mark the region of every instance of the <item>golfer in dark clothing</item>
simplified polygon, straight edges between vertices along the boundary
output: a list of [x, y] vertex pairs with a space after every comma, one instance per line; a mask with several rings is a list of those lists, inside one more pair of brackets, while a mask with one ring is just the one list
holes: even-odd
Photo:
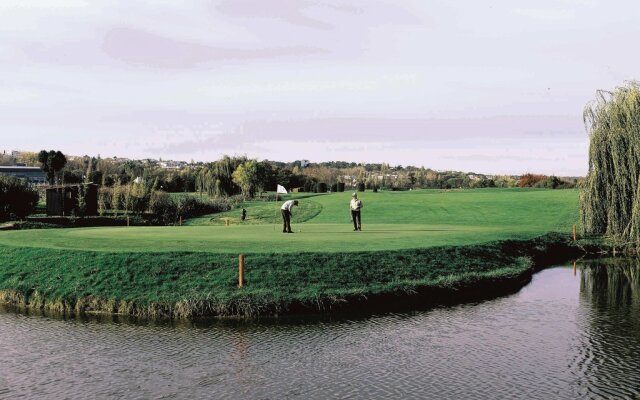
[[354, 192], [352, 195], [352, 199], [350, 203], [350, 207], [352, 220], [354, 225], [354, 231], [361, 231], [361, 211], [360, 211], [363, 206], [362, 201], [358, 199], [357, 194]]
[[283, 218], [283, 233], [293, 233], [291, 227], [290, 222], [292, 214], [292, 207], [298, 205], [298, 200], [289, 200], [282, 205], [281, 210]]

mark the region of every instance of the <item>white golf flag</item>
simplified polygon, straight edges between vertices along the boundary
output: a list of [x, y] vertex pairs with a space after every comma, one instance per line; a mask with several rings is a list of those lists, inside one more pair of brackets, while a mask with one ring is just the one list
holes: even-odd
[[286, 189], [281, 185], [278, 184], [277, 187], [277, 193], [280, 194], [286, 194], [288, 193]]

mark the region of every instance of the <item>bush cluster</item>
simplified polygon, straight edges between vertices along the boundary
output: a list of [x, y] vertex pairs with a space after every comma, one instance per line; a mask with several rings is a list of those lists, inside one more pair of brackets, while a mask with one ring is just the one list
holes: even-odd
[[23, 218], [35, 211], [39, 198], [38, 191], [32, 187], [29, 183], [24, 180], [10, 176], [0, 176], [0, 221], [8, 220], [12, 217]]
[[575, 182], [570, 182], [561, 179], [556, 176], [552, 176], [529, 174], [524, 174], [518, 182], [518, 187], [533, 187], [538, 188], [559, 189], [570, 188], [575, 187]]
[[219, 198], [205, 201], [192, 196], [185, 196], [178, 199], [172, 198], [168, 193], [161, 191], [155, 191], [151, 194], [149, 207], [150, 211], [155, 217], [155, 223], [166, 225], [170, 225], [176, 223], [180, 217], [185, 218], [189, 218], [231, 210], [235, 202], [233, 198]]

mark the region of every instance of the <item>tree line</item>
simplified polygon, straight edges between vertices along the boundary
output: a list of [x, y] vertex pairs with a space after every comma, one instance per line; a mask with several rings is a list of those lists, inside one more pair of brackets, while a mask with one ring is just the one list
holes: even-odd
[[371, 164], [360, 164], [337, 161], [318, 163], [305, 163], [300, 160], [288, 163], [275, 161], [250, 159], [244, 156], [226, 156], [210, 163], [192, 163], [182, 169], [165, 169], [152, 160], [122, 160], [87, 156], [70, 158], [59, 174], [59, 183], [77, 184], [87, 180], [102, 186], [113, 187], [118, 181], [120, 185], [144, 182], [148, 185], [155, 185], [158, 189], [169, 192], [195, 192], [212, 197], [241, 195], [250, 199], [266, 191], [275, 191], [278, 184], [289, 190], [309, 192], [319, 192], [345, 190], [354, 190], [360, 187], [366, 190], [403, 190], [423, 188], [453, 189], [459, 188], [508, 187], [534, 187], [563, 188], [575, 186], [578, 180], [537, 174], [526, 174], [522, 176], [477, 174], [472, 172], [450, 171], [436, 171], [425, 167], [403, 166], [391, 166], [387, 163]]
[[[98, 185], [98, 207], [101, 214], [127, 214], [158, 213], [174, 219], [189, 214], [179, 201], [162, 193], [178, 192], [197, 193], [201, 203], [195, 207], [193, 200], [187, 208], [199, 210], [222, 210], [243, 199], [261, 197], [268, 198], [267, 192], [275, 192], [277, 185], [299, 192], [339, 192], [347, 190], [405, 190], [421, 188], [437, 188], [444, 189], [498, 187], [535, 187], [562, 188], [575, 186], [576, 181], [551, 176], [528, 174], [521, 176], [490, 176], [466, 172], [448, 171], [437, 171], [422, 167], [406, 166], [392, 166], [386, 163], [361, 164], [339, 161], [312, 163], [300, 160], [288, 163], [275, 161], [250, 159], [245, 156], [224, 156], [214, 162], [204, 163], [191, 163], [181, 168], [167, 169], [157, 160], [135, 160], [86, 156], [69, 158], [59, 151], [43, 150], [38, 153], [24, 152], [8, 161], [8, 155], [0, 155], [0, 164], [21, 162], [32, 165], [36, 162], [45, 173], [50, 184]], [[13, 191], [17, 190], [17, 180], [4, 184]], [[6, 203], [4, 214], [24, 214], [23, 209], [18, 212], [10, 211]], [[230, 198], [234, 200], [223, 204], [213, 200]], [[25, 191], [32, 191], [25, 182]], [[37, 200], [25, 204], [37, 204]], [[82, 213], [80, 204], [78, 212]]]
[[[437, 171], [428, 168], [409, 166], [392, 166], [387, 163], [356, 164], [352, 162], [336, 161], [317, 163], [309, 163], [299, 160], [287, 163], [267, 160], [260, 161], [242, 156], [224, 156], [214, 162], [204, 163], [190, 163], [185, 167], [177, 169], [163, 168], [159, 162], [154, 160], [135, 160], [86, 156], [78, 157], [67, 157], [59, 151], [42, 151], [38, 153], [22, 152], [18, 160], [29, 164], [38, 163], [45, 173], [50, 184], [78, 184], [88, 182], [104, 187], [141, 183], [168, 192], [196, 192], [213, 197], [235, 196], [239, 194], [250, 198], [266, 191], [275, 191], [278, 183], [289, 190], [316, 192], [360, 189], [379, 190], [404, 190], [422, 188], [438, 188], [443, 189], [497, 187], [575, 187], [576, 180], [536, 174], [491, 176], [471, 172], [449, 171]], [[4, 155], [4, 160], [5, 164], [8, 156]]]

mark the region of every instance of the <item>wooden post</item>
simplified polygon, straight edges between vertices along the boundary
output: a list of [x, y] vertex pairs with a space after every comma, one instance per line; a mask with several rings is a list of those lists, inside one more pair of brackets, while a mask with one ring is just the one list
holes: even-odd
[[127, 216], [127, 227], [131, 226], [130, 225], [130, 218], [131, 217]]
[[243, 287], [244, 283], [244, 254], [240, 254], [239, 257], [239, 270], [238, 281], [238, 285], [240, 288]]
[[573, 276], [576, 276], [576, 263], [574, 260], [573, 265]]
[[184, 217], [180, 216], [179, 223], [180, 226], [182, 226], [183, 218]]
[[573, 240], [576, 241], [577, 239], [577, 233], [576, 224], [574, 224], [573, 227]]

